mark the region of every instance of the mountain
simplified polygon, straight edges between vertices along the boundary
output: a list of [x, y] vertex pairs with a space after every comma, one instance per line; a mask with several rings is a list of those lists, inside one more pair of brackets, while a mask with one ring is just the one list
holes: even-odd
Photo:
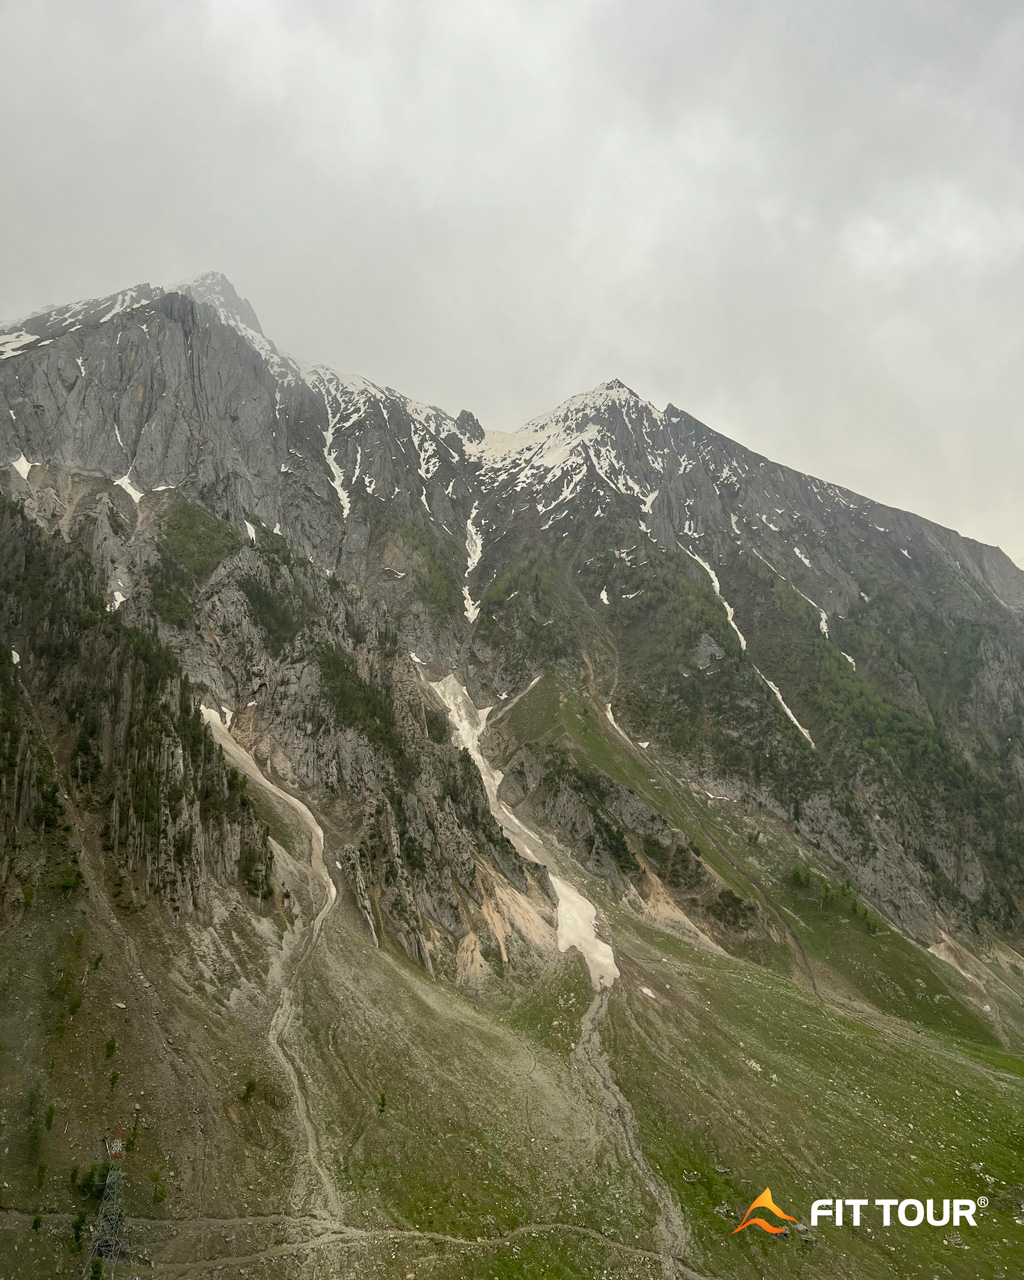
[[[149, 1265], [175, 1275], [215, 1266], [234, 1276], [869, 1276], [1014, 1274], [1020, 1267], [1019, 1110], [1023, 1096], [1024, 574], [999, 550], [759, 457], [669, 404], [663, 411], [611, 380], [509, 434], [278, 351], [231, 282], [212, 272], [176, 287], [141, 286], [25, 319], [0, 335], [2, 807], [0, 934], [3, 1172], [0, 1255], [22, 1275]], [[810, 1204], [834, 1194], [989, 1197], [975, 1227], [861, 1231], [810, 1222]], [[125, 1262], [113, 1267], [107, 1136], [125, 1133]], [[799, 1221], [786, 1236], [733, 1230], [764, 1185]]]

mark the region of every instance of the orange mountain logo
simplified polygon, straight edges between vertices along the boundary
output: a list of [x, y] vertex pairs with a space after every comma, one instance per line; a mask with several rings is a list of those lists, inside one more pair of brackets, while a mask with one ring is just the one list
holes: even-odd
[[735, 1234], [750, 1225], [754, 1225], [771, 1234], [779, 1234], [785, 1232], [785, 1227], [771, 1225], [761, 1217], [750, 1216], [756, 1208], [766, 1208], [778, 1217], [794, 1223], [798, 1220], [784, 1212], [774, 1203], [770, 1188], [766, 1188], [764, 1192], [751, 1203], [740, 1225], [731, 1234]]

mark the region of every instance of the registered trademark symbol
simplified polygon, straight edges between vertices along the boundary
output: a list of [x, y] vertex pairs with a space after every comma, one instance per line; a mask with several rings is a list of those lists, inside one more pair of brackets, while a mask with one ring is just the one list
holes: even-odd
[[983, 1208], [988, 1206], [989, 1201], [987, 1196], [979, 1196], [977, 1202], [978, 1206]]

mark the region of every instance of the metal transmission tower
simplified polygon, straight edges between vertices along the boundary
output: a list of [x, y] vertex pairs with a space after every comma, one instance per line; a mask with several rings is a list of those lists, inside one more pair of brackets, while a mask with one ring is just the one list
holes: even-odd
[[109, 1165], [104, 1190], [81, 1280], [95, 1280], [99, 1277], [113, 1277], [118, 1263], [126, 1255], [126, 1221], [123, 1196], [125, 1175], [123, 1161], [125, 1150], [120, 1126], [118, 1126], [114, 1138], [106, 1142]]

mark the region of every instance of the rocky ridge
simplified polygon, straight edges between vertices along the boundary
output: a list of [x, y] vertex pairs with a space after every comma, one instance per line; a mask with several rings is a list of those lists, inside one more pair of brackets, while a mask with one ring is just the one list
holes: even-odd
[[[176, 500], [196, 504], [237, 532], [240, 546], [187, 603], [200, 633], [221, 637], [216, 658], [165, 611], [159, 634], [180, 653], [187, 673], [238, 715], [253, 689], [272, 689], [286, 653], [269, 653], [259, 627], [225, 659], [224, 634], [250, 631], [253, 607], [231, 579], [251, 575], [256, 590], [326, 608], [326, 582], [345, 584], [356, 633], [373, 633], [357, 663], [361, 676], [396, 698], [402, 677], [373, 647], [393, 629], [398, 652], [416, 649], [441, 669], [462, 670], [472, 691], [491, 698], [517, 690], [548, 665], [590, 677], [598, 702], [614, 703], [628, 740], [655, 740], [689, 776], [789, 819], [835, 858], [884, 912], [919, 934], [989, 916], [1006, 923], [1016, 916], [1012, 848], [1022, 839], [1020, 735], [1003, 732], [1024, 705], [1024, 575], [1000, 551], [758, 457], [669, 405], [661, 412], [616, 380], [579, 395], [510, 436], [484, 432], [470, 413], [451, 416], [381, 386], [282, 356], [264, 335], [253, 308], [214, 272], [174, 290], [143, 286], [26, 320], [5, 336], [0, 378], [0, 444], [11, 461], [11, 489], [39, 520], [66, 533], [91, 512], [94, 551], [110, 600], [139, 622], [150, 614], [164, 518]], [[669, 654], [646, 651], [635, 630], [652, 598], [668, 589], [678, 608], [691, 597], [705, 623]], [[334, 786], [333, 765], [313, 763], [298, 724], [284, 753], [311, 786]], [[311, 568], [268, 568], [260, 548], [279, 536]], [[925, 762], [974, 800], [929, 798]], [[393, 816], [386, 807], [373, 841], [393, 849]], [[695, 610], [664, 625], [689, 630]], [[886, 761], [896, 760], [897, 790], [889, 786]], [[656, 712], [649, 691], [657, 685], [665, 694]], [[809, 682], [807, 655], [824, 670]], [[999, 792], [991, 805], [978, 787]]]

